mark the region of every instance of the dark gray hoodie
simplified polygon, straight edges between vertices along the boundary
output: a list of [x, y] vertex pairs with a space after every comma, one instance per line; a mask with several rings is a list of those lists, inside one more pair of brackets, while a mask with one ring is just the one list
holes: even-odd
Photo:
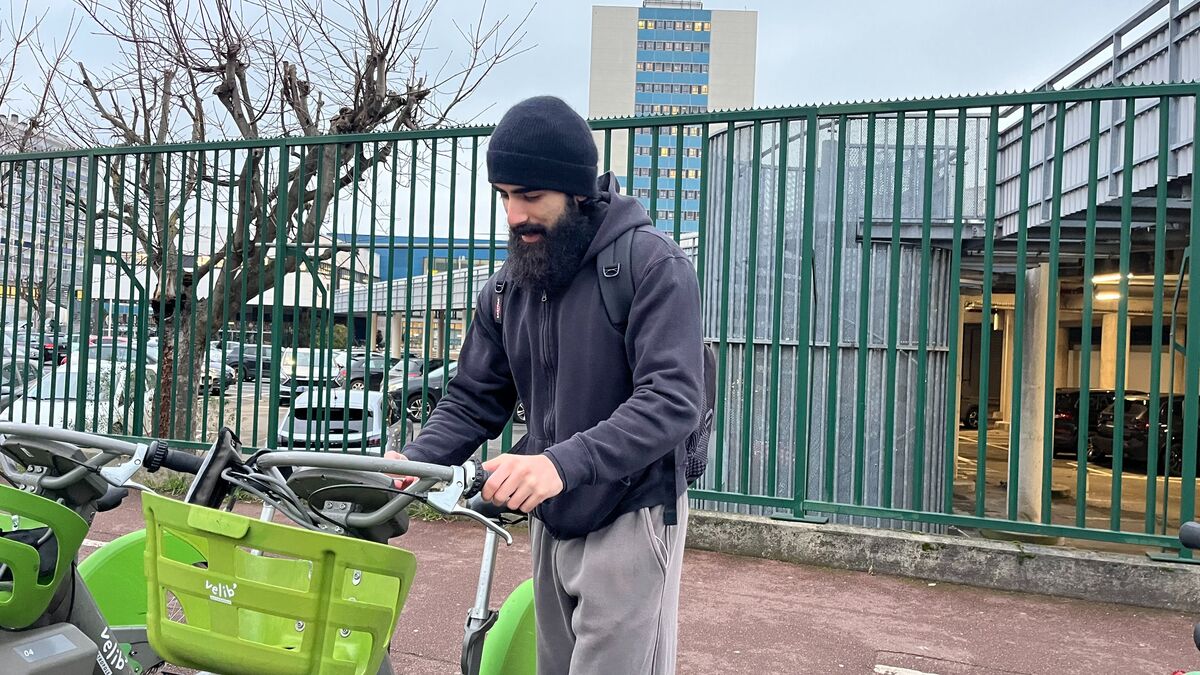
[[487, 439], [500, 435], [519, 396], [527, 410], [528, 432], [512, 449], [519, 454], [545, 453], [558, 468], [565, 491], [534, 510], [554, 537], [564, 539], [581, 536], [605, 526], [622, 514], [653, 505], [672, 505], [685, 488], [683, 442], [698, 423], [703, 390], [703, 353], [699, 286], [694, 268], [678, 245], [667, 235], [645, 227], [634, 234], [632, 265], [635, 293], [624, 335], [611, 324], [603, 306], [594, 257], [623, 231], [650, 224], [648, 214], [636, 199], [621, 194], [611, 173], [600, 177], [596, 216], [600, 226], [571, 285], [559, 294], [548, 296], [509, 284], [501, 295], [503, 319], [498, 326], [493, 315], [496, 296], [494, 278], [480, 292], [474, 316], [464, 340], [455, 377], [419, 435], [403, 449], [408, 459], [446, 464], [463, 462]]

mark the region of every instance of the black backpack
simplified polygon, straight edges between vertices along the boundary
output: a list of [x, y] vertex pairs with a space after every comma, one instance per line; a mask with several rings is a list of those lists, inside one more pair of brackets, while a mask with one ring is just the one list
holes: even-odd
[[[640, 229], [654, 230], [650, 224], [626, 230], [596, 256], [596, 267], [603, 302], [611, 324], [624, 334], [635, 291], [632, 275], [632, 246], [634, 233]], [[703, 381], [704, 387], [700, 422], [685, 440], [686, 452], [685, 477], [688, 484], [692, 485], [704, 474], [708, 461], [708, 447], [715, 411], [716, 389], [716, 353], [711, 344], [706, 341], [703, 352]], [[507, 276], [503, 267], [493, 279], [495, 295], [492, 316], [497, 325], [502, 324], [502, 295], [507, 285]]]

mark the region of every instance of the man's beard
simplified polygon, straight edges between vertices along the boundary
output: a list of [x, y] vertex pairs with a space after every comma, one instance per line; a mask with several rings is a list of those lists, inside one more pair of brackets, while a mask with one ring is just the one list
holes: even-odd
[[[588, 216], [574, 199], [569, 199], [567, 208], [554, 227], [546, 228], [541, 225], [530, 223], [516, 228], [511, 232], [508, 244], [509, 255], [505, 263], [513, 282], [528, 289], [554, 294], [566, 288], [578, 272], [584, 256], [597, 230]], [[542, 234], [541, 240], [530, 243], [522, 241], [521, 234]]]

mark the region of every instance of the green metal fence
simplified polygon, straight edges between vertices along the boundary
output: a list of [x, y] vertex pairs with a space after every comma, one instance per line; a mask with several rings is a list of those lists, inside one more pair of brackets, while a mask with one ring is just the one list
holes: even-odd
[[[1162, 85], [771, 109], [592, 122], [602, 163], [663, 222], [696, 263], [704, 298], [706, 336], [718, 346], [720, 391], [710, 469], [692, 496], [712, 508], [914, 529], [981, 528], [1174, 549], [1173, 531], [1195, 513], [1200, 337], [1186, 329], [1200, 296], [1190, 296], [1189, 245], [1200, 226], [1190, 201], [1196, 178], [1197, 85]], [[201, 447], [229, 424], [248, 446], [378, 452], [384, 440], [369, 430], [390, 424], [397, 438], [411, 434], [435, 404], [484, 280], [503, 262], [505, 222], [482, 168], [490, 127], [381, 134], [117, 148], [0, 157], [5, 282], [0, 317], [7, 381], [45, 361], [45, 376], [7, 408], [6, 416], [129, 436], [164, 436]], [[500, 440], [482, 452], [506, 451], [523, 429], [521, 408]]]

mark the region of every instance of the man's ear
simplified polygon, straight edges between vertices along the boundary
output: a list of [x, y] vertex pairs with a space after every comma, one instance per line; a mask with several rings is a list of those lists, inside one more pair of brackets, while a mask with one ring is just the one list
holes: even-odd
[[589, 197], [579, 195], [575, 195], [574, 198], [577, 203], [581, 204], [589, 199], [587, 198]]

